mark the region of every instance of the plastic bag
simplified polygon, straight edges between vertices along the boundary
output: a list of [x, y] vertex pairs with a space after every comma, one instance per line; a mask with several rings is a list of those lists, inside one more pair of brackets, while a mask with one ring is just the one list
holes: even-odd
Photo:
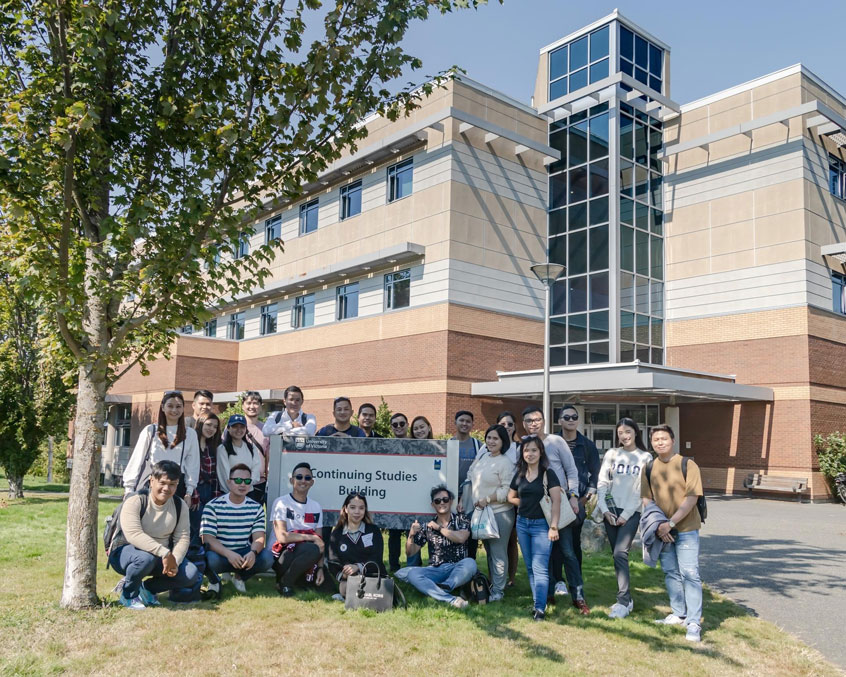
[[476, 508], [473, 513], [471, 520], [471, 537], [478, 540], [498, 539], [500, 536], [494, 513], [489, 505], [484, 508]]

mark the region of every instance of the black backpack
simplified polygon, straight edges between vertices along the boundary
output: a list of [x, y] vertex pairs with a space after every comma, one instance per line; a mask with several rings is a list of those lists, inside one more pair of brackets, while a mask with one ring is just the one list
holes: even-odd
[[491, 585], [487, 576], [480, 572], [477, 572], [470, 581], [466, 584], [465, 593], [469, 600], [474, 601], [479, 604], [486, 604], [489, 600], [491, 592]]
[[[298, 418], [300, 421], [301, 426], [306, 425], [307, 421], [307, 416], [305, 412], [301, 412], [300, 416]], [[274, 420], [277, 425], [279, 423], [285, 410], [275, 413]]]
[[[705, 522], [707, 517], [707, 503], [703, 492], [703, 496], [698, 496], [696, 506], [700, 516], [700, 521]], [[646, 477], [651, 489], [651, 473], [654, 462], [654, 458], [648, 462], [648, 463], [645, 469]], [[681, 464], [683, 477], [686, 481], [687, 475], [687, 469], [689, 458], [681, 456]]]
[[[107, 557], [111, 551], [129, 543], [123, 534], [120, 524], [120, 518], [121, 512], [127, 498], [135, 495], [139, 496], [141, 501], [140, 512], [140, 517], [143, 518], [149, 501], [149, 490], [143, 489], [135, 493], [127, 495], [115, 509], [112, 515], [106, 518], [103, 534], [103, 541]], [[177, 522], [179, 521], [181, 514], [183, 500], [173, 497], [176, 510]], [[171, 535], [171, 541], [170, 546], [172, 549], [173, 544]], [[107, 569], [109, 567], [107, 559]]]

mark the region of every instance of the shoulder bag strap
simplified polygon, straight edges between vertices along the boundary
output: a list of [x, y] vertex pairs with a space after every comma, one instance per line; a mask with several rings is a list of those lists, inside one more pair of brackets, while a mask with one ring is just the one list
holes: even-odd
[[149, 459], [154, 436], [156, 432], [156, 427], [154, 423], [149, 426], [150, 431], [150, 435], [146, 449], [144, 459], [134, 487], [133, 492], [138, 492], [138, 486], [145, 471]]

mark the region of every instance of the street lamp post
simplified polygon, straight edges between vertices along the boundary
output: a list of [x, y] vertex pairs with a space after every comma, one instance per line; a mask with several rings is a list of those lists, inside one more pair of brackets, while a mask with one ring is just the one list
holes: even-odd
[[559, 279], [565, 270], [565, 265], [547, 262], [543, 264], [535, 264], [530, 267], [535, 276], [545, 285], [544, 339], [544, 363], [543, 386], [543, 396], [544, 430], [546, 434], [551, 433], [550, 390], [550, 357], [549, 353], [550, 335], [550, 320], [551, 290], [553, 283]]

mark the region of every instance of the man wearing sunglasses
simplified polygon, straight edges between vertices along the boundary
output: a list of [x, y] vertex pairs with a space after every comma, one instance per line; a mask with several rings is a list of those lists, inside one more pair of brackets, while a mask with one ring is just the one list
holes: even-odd
[[442, 485], [432, 489], [430, 494], [433, 508], [436, 514], [435, 518], [424, 525], [415, 520], [410, 530], [406, 545], [406, 553], [409, 558], [419, 553], [423, 545], [429, 543], [429, 566], [409, 566], [399, 570], [396, 575], [400, 580], [407, 581], [422, 593], [436, 600], [446, 602], [457, 608], [465, 608], [468, 604], [466, 600], [451, 593], [470, 581], [477, 572], [476, 561], [468, 557], [467, 542], [470, 537], [470, 523], [466, 516], [451, 511], [454, 494], [446, 487]]
[[[272, 554], [265, 546], [266, 539], [265, 524], [266, 520], [264, 507], [246, 496], [251, 491], [252, 469], [244, 464], [236, 464], [230, 469], [228, 483], [229, 492], [207, 503], [203, 511], [200, 534], [207, 549], [207, 565], [214, 573], [234, 573], [232, 580], [233, 586], [240, 593], [246, 593], [245, 581], [256, 574], [268, 570], [272, 563]], [[208, 592], [219, 595], [220, 582], [209, 584]]]

